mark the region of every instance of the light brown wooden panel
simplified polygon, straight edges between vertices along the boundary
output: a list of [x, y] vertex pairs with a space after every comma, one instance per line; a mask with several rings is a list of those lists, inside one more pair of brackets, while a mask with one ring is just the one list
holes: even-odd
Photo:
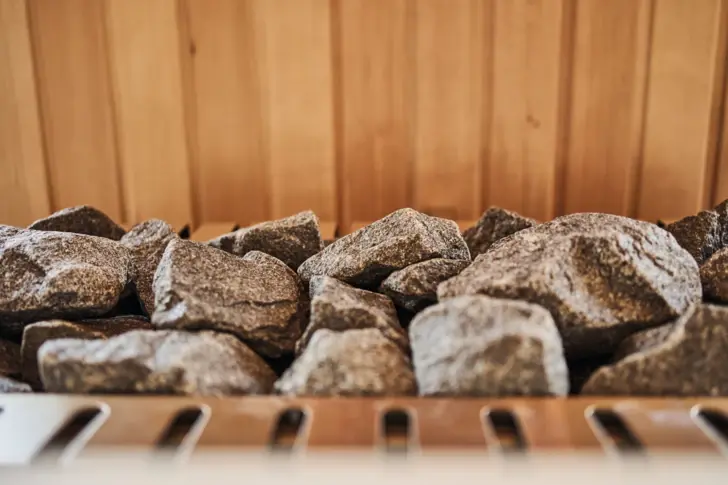
[[477, 217], [481, 211], [481, 170], [483, 146], [483, 120], [488, 88], [485, 67], [490, 60], [490, 31], [486, 19], [491, 3], [478, 0], [419, 0], [414, 2], [416, 21], [416, 79], [414, 88], [417, 96], [415, 115], [415, 159], [413, 179], [414, 204], [419, 209], [438, 216], [464, 219]]
[[562, 45], [565, 34], [564, 29], [570, 27], [568, 0], [496, 0], [494, 14], [492, 118], [490, 122], [490, 140], [484, 196], [487, 205], [497, 205], [540, 220], [548, 220], [554, 216], [555, 193], [559, 164], [558, 160], [561, 136], [560, 111], [567, 107], [560, 103], [562, 72], [568, 62], [565, 55], [571, 47]]
[[183, 103], [179, 21], [176, 0], [106, 0], [106, 9], [119, 145], [124, 180], [127, 219], [136, 221], [154, 217], [166, 219], [177, 228], [192, 220], [188, 156]]
[[719, 142], [720, 153], [718, 155], [717, 164], [715, 172], [713, 201], [712, 202], [716, 205], [724, 200], [728, 199], [728, 87], [724, 87], [724, 92], [722, 122], [722, 131]]
[[30, 36], [25, 0], [0, 0], [0, 224], [25, 225], [38, 218], [44, 217], [50, 210], [43, 154], [41, 127], [39, 120]]
[[335, 0], [336, 14], [334, 21], [337, 26], [339, 46], [337, 62], [339, 90], [338, 104], [340, 121], [341, 206], [343, 226], [355, 220], [376, 220], [397, 209], [410, 205], [409, 166], [413, 157], [410, 114], [413, 104], [412, 88], [413, 76], [413, 3], [407, 0]]
[[650, 0], [580, 0], [576, 3], [573, 63], [572, 70], [567, 159], [565, 183], [565, 212], [592, 211], [627, 214], [634, 203], [634, 191], [641, 148], [645, 80], [652, 8]]
[[679, 218], [696, 212], [710, 204], [710, 187], [717, 144], [717, 117], [723, 93], [725, 46], [725, 3], [720, 0], [657, 0], [655, 7], [652, 45], [649, 69], [642, 171], [637, 217], [654, 220], [660, 218]]
[[250, 0], [217, 0], [212, 9], [209, 0], [187, 0], [187, 10], [193, 47], [184, 51], [191, 56], [194, 75], [195, 136], [197, 140], [197, 166], [195, 183], [200, 204], [199, 215], [202, 221], [213, 221], [233, 218], [244, 225], [268, 218], [268, 191], [267, 187], [265, 129], [261, 120], [261, 91], [256, 51], [255, 26]]
[[330, 0], [284, 0], [280, 1], [254, 0], [257, 52], [263, 91], [263, 119], [267, 127], [269, 178], [271, 193], [271, 218], [287, 216], [306, 209], [314, 210], [321, 219], [336, 220], [335, 151], [333, 104], [332, 59]]
[[30, 5], [42, 117], [50, 179], [51, 199], [54, 210], [76, 205], [91, 204], [118, 220], [124, 220], [116, 152], [108, 68], [105, 47], [103, 3], [92, 0], [31, 0]]

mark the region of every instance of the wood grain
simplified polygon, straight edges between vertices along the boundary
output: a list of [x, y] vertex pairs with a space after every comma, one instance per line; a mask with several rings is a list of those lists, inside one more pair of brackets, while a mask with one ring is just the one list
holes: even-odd
[[716, 205], [728, 198], [728, 87], [724, 87], [723, 100], [722, 127], [722, 132], [720, 133], [719, 148], [719, 152], [715, 169], [713, 183], [714, 181], [714, 190], [712, 203]]
[[548, 220], [554, 216], [559, 147], [561, 135], [561, 110], [567, 108], [559, 99], [562, 70], [565, 66], [564, 51], [571, 47], [562, 45], [568, 19], [564, 19], [568, 0], [496, 0], [494, 18], [493, 87], [488, 169], [485, 178], [485, 205], [497, 205], [540, 220]]
[[341, 220], [345, 226], [356, 220], [376, 220], [397, 209], [410, 205], [410, 189], [409, 166], [412, 162], [413, 153], [410, 115], [413, 105], [411, 88], [413, 80], [413, 6], [410, 0], [335, 0], [338, 8], [334, 22], [339, 25], [340, 41], [338, 72], [341, 145], [340, 160], [342, 170], [341, 187]]
[[637, 216], [645, 219], [678, 218], [694, 213], [710, 204], [710, 187], [705, 185], [713, 171], [713, 162], [717, 147], [717, 114], [722, 103], [725, 54], [725, 4], [720, 0], [705, 0], [698, 2], [687, 0], [658, 0], [655, 9], [651, 58], [649, 68], [642, 171]]
[[105, 35], [103, 19], [103, 4], [94, 0], [31, 0], [30, 5], [42, 117], [50, 176], [51, 198], [54, 210], [76, 205], [87, 204], [92, 205], [118, 220], [125, 220], [118, 172], [108, 67], [105, 49]]
[[123, 167], [127, 220], [142, 220], [154, 217], [162, 218], [179, 228], [192, 219], [190, 184], [182, 89], [179, 36], [179, 20], [176, 0], [126, 0], [122, 1], [106, 0], [106, 18], [109, 34], [109, 49], [112, 70], [120, 156], [123, 162]]
[[195, 133], [198, 150], [197, 157], [196, 186], [200, 204], [199, 215], [204, 222], [233, 218], [246, 226], [256, 220], [266, 220], [269, 210], [269, 196], [267, 186], [265, 128], [261, 122], [261, 90], [256, 52], [255, 29], [251, 0], [217, 0], [213, 9], [208, 0], [187, 0], [192, 46], [184, 52], [191, 57], [194, 78], [196, 118]]
[[415, 2], [416, 28], [416, 61], [415, 158], [413, 178], [413, 194], [415, 207], [436, 216], [464, 219], [477, 217], [481, 211], [481, 187], [483, 140], [484, 93], [488, 91], [483, 70], [490, 57], [489, 35], [486, 31], [485, 15], [488, 4], [479, 0], [420, 0]]
[[25, 225], [48, 214], [50, 208], [36, 92], [29, 27], [25, 0], [0, 0], [0, 224]]
[[640, 156], [643, 124], [644, 94], [651, 16], [651, 2], [647, 0], [581, 0], [576, 3], [573, 63], [565, 183], [565, 212], [594, 211], [622, 214], [627, 214], [632, 208]]
[[255, 14], [257, 57], [263, 101], [262, 119], [267, 128], [269, 180], [271, 195], [271, 218], [279, 218], [309, 209], [314, 210], [321, 219], [336, 220], [335, 149], [330, 2], [326, 0], [285, 0], [273, 2], [266, 0], [255, 0], [253, 4]]

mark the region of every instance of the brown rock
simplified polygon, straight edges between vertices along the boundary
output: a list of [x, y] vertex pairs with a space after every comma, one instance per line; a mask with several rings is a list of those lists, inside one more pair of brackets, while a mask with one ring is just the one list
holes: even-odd
[[177, 236], [170, 225], [162, 220], [152, 219], [135, 226], [121, 239], [121, 243], [129, 249], [132, 257], [133, 280], [143, 311], [150, 316], [154, 310], [154, 294], [152, 286], [155, 272], [168, 243]]
[[130, 332], [105, 340], [60, 339], [47, 342], [39, 350], [39, 362], [43, 384], [49, 392], [80, 393], [144, 393], [218, 396], [236, 394], [263, 394], [269, 392], [276, 375], [251, 349], [231, 335], [208, 332], [193, 333], [173, 331], [139, 331]]
[[266, 222], [249, 227], [243, 228], [209, 241], [209, 245], [241, 257], [254, 249], [273, 256], [282, 261], [295, 270], [307, 259], [323, 249], [323, 242], [320, 231], [318, 217], [311, 211], [305, 211], [290, 217], [274, 221]]
[[298, 273], [306, 283], [315, 275], [325, 275], [341, 280], [354, 286], [365, 288], [375, 288], [392, 272], [422, 261], [435, 258], [470, 260], [469, 252], [455, 222], [425, 215], [412, 209], [401, 209], [353, 233], [338, 239], [324, 250], [305, 261], [299, 268]]
[[694, 216], [689, 216], [668, 225], [665, 229], [673, 235], [679, 244], [691, 254], [699, 265], [708, 259], [714, 253], [722, 247], [720, 219], [717, 213], [713, 211], [702, 211]]
[[117, 242], [102, 238], [62, 232], [49, 232], [18, 229], [0, 225], [0, 291], [0, 327], [8, 325], [16, 329], [22, 324], [39, 320], [57, 318], [76, 319], [101, 315], [109, 311], [116, 305], [129, 279], [130, 256], [127, 249]]
[[7, 377], [0, 376], [0, 394], [9, 393], [24, 393], [32, 391], [31, 387], [27, 384], [15, 380]]
[[20, 345], [10, 341], [0, 339], [0, 376], [13, 377], [21, 377], [21, 360]]
[[173, 238], [165, 251], [155, 276], [154, 287], [156, 303], [152, 321], [157, 328], [172, 329], [207, 329], [229, 332], [241, 338], [259, 353], [269, 357], [276, 357], [293, 351], [296, 342], [301, 335], [301, 327], [306, 318], [301, 309], [301, 288], [298, 279], [286, 268], [279, 264], [257, 261], [238, 257], [204, 244]]
[[419, 313], [409, 326], [414, 367], [420, 394], [424, 396], [449, 395], [484, 396], [535, 395], [567, 395], [569, 386], [568, 373], [559, 333], [549, 312], [540, 306], [519, 301], [497, 299], [481, 296], [463, 296], [442, 302]]
[[519, 214], [497, 207], [490, 207], [481, 217], [475, 226], [468, 229], [463, 232], [463, 237], [467, 244], [472, 258], [474, 259], [480, 254], [484, 253], [495, 243], [500, 240], [517, 232], [538, 225], [535, 220], [521, 216]]
[[718, 302], [728, 302], [728, 248], [723, 248], [712, 255], [700, 268], [700, 274], [704, 297], [708, 300]]
[[662, 343], [667, 339], [674, 329], [674, 321], [666, 324], [635, 333], [629, 336], [622, 341], [617, 348], [612, 358], [612, 362], [617, 362], [630, 355], [648, 350], [657, 346]]
[[104, 319], [86, 320], [78, 322], [71, 322], [60, 320], [53, 320], [34, 323], [24, 328], [22, 347], [22, 371], [23, 379], [35, 389], [42, 389], [38, 366], [38, 349], [47, 341], [65, 338], [86, 339], [103, 339], [134, 330], [150, 330], [154, 328], [144, 317], [114, 317], [116, 318]]
[[408, 349], [407, 336], [398, 321], [396, 310], [391, 300], [387, 296], [355, 288], [337, 280], [326, 276], [315, 276], [310, 283], [311, 311], [310, 321], [296, 347], [297, 354], [301, 353], [308, 344], [315, 332], [324, 329], [340, 332], [355, 329], [374, 328], [381, 332], [383, 336], [395, 343], [405, 353]]
[[335, 332], [325, 329], [317, 331], [312, 337], [304, 351], [276, 383], [275, 390], [279, 393], [287, 395], [318, 396], [362, 396], [407, 395], [414, 394], [417, 389], [409, 360], [393, 342], [385, 337], [377, 329], [366, 329]]
[[646, 350], [629, 355], [613, 365], [602, 368], [594, 374], [584, 386], [582, 393], [596, 395], [728, 396], [728, 308], [709, 305], [696, 305], [676, 321], [672, 332], [659, 343]]
[[417, 312], [437, 302], [437, 286], [448, 279], [457, 275], [469, 265], [471, 261], [435, 258], [408, 266], [389, 275], [380, 285], [379, 292], [388, 296], [399, 306], [413, 312]]
[[66, 232], [100, 237], [119, 241], [125, 233], [125, 230], [102, 212], [90, 206], [75, 206], [58, 211], [46, 218], [34, 222], [27, 228], [36, 230]]
[[542, 305], [551, 312], [561, 333], [566, 354], [570, 361], [613, 352], [618, 344], [631, 333], [672, 320], [701, 298], [701, 290], [697, 265], [692, 257], [665, 231], [652, 224], [612, 215], [587, 213], [565, 216], [517, 233], [502, 241], [480, 256], [459, 275], [441, 284], [437, 290], [440, 300], [456, 296], [481, 294], [502, 298], [519, 299]]

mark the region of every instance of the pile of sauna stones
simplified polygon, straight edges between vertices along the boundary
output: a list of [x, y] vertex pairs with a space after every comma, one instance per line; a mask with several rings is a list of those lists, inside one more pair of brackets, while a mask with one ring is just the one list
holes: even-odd
[[728, 395], [728, 225], [728, 202], [665, 226], [612, 215], [594, 213], [572, 214], [542, 223], [497, 207], [490, 207], [474, 226], [461, 233], [455, 222], [403, 208], [348, 235], [323, 241], [317, 216], [311, 211], [239, 229], [206, 242], [192, 242], [164, 220], [148, 220], [126, 230], [99, 210], [86, 206], [67, 208], [24, 228], [0, 225], [0, 392], [103, 393], [210, 395], [275, 394], [301, 396], [562, 396], [570, 394], [629, 395]]

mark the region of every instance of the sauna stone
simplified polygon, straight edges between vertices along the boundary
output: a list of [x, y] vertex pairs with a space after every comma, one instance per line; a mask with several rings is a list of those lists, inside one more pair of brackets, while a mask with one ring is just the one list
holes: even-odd
[[403, 351], [407, 351], [408, 347], [407, 337], [398, 320], [396, 310], [390, 298], [384, 295], [356, 288], [332, 278], [324, 276], [315, 276], [310, 283], [311, 311], [310, 322], [297, 344], [296, 349], [299, 354], [304, 350], [313, 335], [322, 329], [326, 329], [340, 332], [355, 329], [372, 328], [377, 330], [386, 338], [390, 340]]
[[375, 328], [338, 332], [322, 329], [314, 333], [304, 351], [276, 383], [274, 388], [278, 393], [286, 395], [315, 396], [362, 396], [411, 395], [416, 392], [416, 385], [410, 362], [400, 348]]
[[704, 297], [708, 300], [712, 301], [725, 303], [728, 302], [728, 248], [724, 248], [712, 255], [700, 268], [700, 274]]
[[674, 321], [660, 326], [640, 331], [629, 336], [622, 341], [617, 348], [612, 358], [613, 362], [617, 362], [633, 354], [648, 350], [657, 346], [666, 340], [674, 329]]
[[154, 275], [168, 243], [177, 236], [171, 226], [163, 220], [152, 219], [135, 226], [120, 240], [129, 249], [132, 259], [132, 266], [133, 280], [143, 311], [150, 316], [154, 310], [154, 300], [153, 283]]
[[105, 340], [59, 339], [46, 342], [39, 350], [39, 364], [44, 388], [50, 392], [77, 393], [148, 393], [217, 396], [239, 394], [263, 394], [269, 392], [276, 376], [263, 360], [247, 346], [232, 335], [212, 332], [151, 331], [137, 330]]
[[48, 217], [34, 222], [27, 228], [35, 230], [66, 232], [100, 237], [109, 239], [119, 241], [125, 233], [125, 230], [104, 213], [90, 206], [83, 205], [63, 209], [53, 214]]
[[159, 329], [206, 329], [232, 333], [246, 342], [257, 352], [268, 357], [277, 357], [283, 354], [293, 352], [296, 341], [300, 338], [305, 316], [301, 310], [300, 300], [302, 296], [300, 283], [289, 269], [278, 264], [247, 260], [217, 249], [206, 244], [174, 238], [168, 245], [158, 266], [153, 285], [155, 296], [155, 309], [152, 319], [153, 324]]
[[32, 391], [31, 387], [27, 384], [16, 380], [11, 378], [0, 375], [0, 394], [9, 393], [24, 393]]
[[519, 231], [535, 226], [537, 224], [534, 220], [522, 216], [516, 213], [497, 207], [490, 207], [481, 217], [475, 225], [463, 232], [463, 237], [469, 248], [471, 256], [474, 260], [480, 254], [484, 253], [496, 242]]
[[421, 396], [498, 396], [527, 395], [544, 396], [551, 395], [562, 396], [567, 394], [569, 388], [568, 373], [561, 340], [553, 319], [547, 310], [537, 305], [520, 301], [496, 299], [483, 296], [463, 296], [442, 302], [419, 313], [411, 323], [409, 329], [415, 373]]
[[582, 390], [583, 394], [602, 395], [641, 395], [702, 396], [728, 396], [728, 308], [711, 305], [698, 304], [677, 320], [667, 338], [649, 349], [634, 353], [612, 365], [602, 368], [591, 377]]
[[0, 339], [0, 376], [13, 377], [17, 377], [21, 376], [21, 358], [20, 345], [14, 342]]
[[74, 322], [59, 320], [42, 321], [28, 325], [24, 330], [21, 352], [22, 356], [22, 379], [36, 389], [42, 389], [38, 366], [38, 350], [45, 342], [56, 339], [69, 338], [92, 340], [93, 339], [104, 339], [133, 330], [150, 330], [154, 328], [144, 317], [128, 317], [123, 316], [106, 319], [97, 319]]
[[666, 232], [653, 224], [612, 215], [587, 213], [565, 216], [517, 233], [493, 247], [457, 276], [438, 286], [438, 296], [440, 300], [462, 295], [482, 294], [500, 298], [519, 299], [542, 305], [551, 312], [561, 333], [567, 358], [573, 360], [611, 353], [622, 340], [634, 332], [675, 319], [702, 296], [698, 267], [694, 259]]
[[126, 248], [117, 242], [102, 238], [62, 232], [48, 232], [13, 228], [0, 225], [0, 319], [0, 328], [6, 325], [15, 329], [25, 323], [54, 318], [74, 319], [98, 316], [110, 311], [116, 305], [129, 280], [130, 253]]
[[440, 283], [458, 274], [469, 265], [471, 261], [435, 258], [408, 266], [389, 275], [381, 284], [378, 291], [388, 296], [400, 307], [415, 313], [437, 302], [437, 288]]
[[295, 270], [307, 259], [322, 250], [324, 245], [321, 235], [318, 217], [311, 211], [305, 211], [290, 217], [274, 221], [266, 222], [238, 230], [209, 241], [209, 245], [241, 257], [252, 250], [257, 250], [271, 255], [282, 261]]
[[721, 238], [722, 231], [719, 217], [717, 213], [713, 211], [702, 211], [696, 215], [687, 217], [666, 226], [665, 230], [669, 232], [674, 236], [678, 243], [690, 253], [699, 265], [701, 265], [724, 245]]
[[469, 251], [454, 221], [428, 216], [411, 209], [401, 209], [371, 224], [337, 240], [322, 251], [308, 259], [300, 266], [298, 272], [304, 282], [308, 282], [313, 276], [324, 275], [332, 277], [361, 288], [374, 289], [392, 272], [422, 261], [435, 258], [470, 260]]

